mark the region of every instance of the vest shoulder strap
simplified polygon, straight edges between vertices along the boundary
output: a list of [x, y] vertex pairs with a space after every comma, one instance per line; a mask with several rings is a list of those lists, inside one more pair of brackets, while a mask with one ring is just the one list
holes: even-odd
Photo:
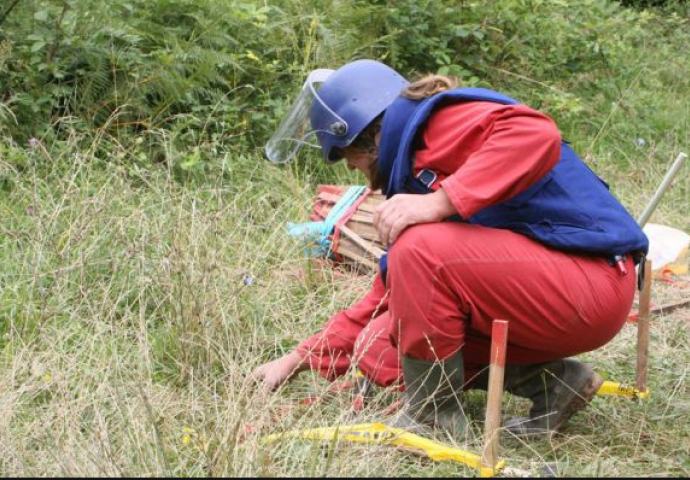
[[460, 88], [440, 94], [439, 100], [446, 96], [450, 97], [456, 101], [481, 101], [490, 102], [508, 105], [516, 105], [521, 104], [517, 100], [492, 90], [481, 88]]
[[412, 165], [410, 164], [411, 160], [405, 161], [406, 158], [411, 159], [411, 142], [415, 132], [427, 119], [435, 108], [445, 103], [457, 103], [471, 101], [480, 101], [508, 105], [517, 105], [521, 103], [507, 96], [491, 90], [482, 88], [461, 88], [440, 93], [424, 101], [414, 112], [411, 120], [406, 127], [403, 138], [405, 138], [402, 149], [403, 155], [401, 159], [397, 161], [393, 169], [393, 183], [397, 188], [390, 189], [388, 193], [397, 193], [403, 187], [413, 192], [424, 194], [433, 191], [432, 185], [435, 180], [429, 178], [430, 174], [435, 176], [434, 172], [428, 171], [423, 172], [417, 177], [411, 174]]

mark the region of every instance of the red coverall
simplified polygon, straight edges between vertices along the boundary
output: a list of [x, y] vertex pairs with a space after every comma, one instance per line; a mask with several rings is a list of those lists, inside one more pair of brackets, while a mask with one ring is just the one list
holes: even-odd
[[[524, 364], [546, 362], [597, 349], [610, 341], [622, 329], [633, 302], [636, 275], [621, 276], [605, 258], [555, 250], [518, 233], [455, 222], [415, 225], [405, 230], [389, 250], [387, 288], [378, 275], [370, 292], [358, 304], [333, 316], [323, 331], [298, 346], [313, 368], [330, 380], [345, 373], [354, 362], [376, 385], [387, 386], [402, 383], [399, 355], [428, 360], [446, 360], [462, 348], [468, 380], [489, 363], [491, 323], [496, 318], [510, 321], [507, 363]], [[423, 135], [424, 145], [415, 155], [415, 172], [430, 168], [440, 176], [435, 186], [443, 188], [462, 218], [468, 218], [484, 208], [500, 203], [529, 188], [558, 163], [562, 138], [552, 120], [524, 105], [508, 106], [485, 102], [469, 102], [444, 107], [432, 115]], [[635, 272], [631, 258], [627, 265], [628, 272]]]

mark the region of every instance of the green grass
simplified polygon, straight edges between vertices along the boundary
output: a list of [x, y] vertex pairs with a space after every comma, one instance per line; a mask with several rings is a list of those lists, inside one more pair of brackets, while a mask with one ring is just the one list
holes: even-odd
[[[333, 313], [352, 304], [366, 292], [372, 278], [332, 270], [307, 260], [285, 231], [285, 222], [307, 220], [316, 183], [363, 183], [341, 165], [330, 169], [307, 155], [292, 166], [278, 168], [263, 161], [259, 149], [210, 142], [203, 147], [216, 151], [204, 182], [184, 175], [172, 167], [139, 168], [132, 143], [97, 132], [34, 148], [19, 147], [6, 140], [0, 146], [0, 476], [347, 476], [452, 476], [476, 474], [460, 465], [434, 463], [391, 448], [285, 441], [271, 446], [244, 431], [249, 424], [264, 434], [345, 422], [350, 399], [348, 392], [314, 408], [293, 407], [301, 397], [323, 393], [329, 385], [309, 373], [274, 395], [261, 395], [245, 377], [259, 364], [288, 352], [301, 340], [317, 331]], [[587, 114], [570, 116], [553, 102], [542, 106], [557, 119], [565, 134], [635, 216], [639, 215], [679, 150], [690, 153], [690, 81], [688, 77], [687, 31], [666, 29], [652, 18], [643, 42], [631, 43], [623, 24], [605, 33], [618, 69], [610, 79], [583, 73], [554, 84], [508, 71], [496, 73], [495, 86], [522, 99], [574, 96]], [[511, 467], [537, 476], [546, 464], [557, 464], [560, 474], [572, 476], [686, 476], [690, 474], [690, 394], [688, 384], [690, 313], [686, 310], [653, 321], [650, 374], [651, 400], [641, 403], [620, 399], [596, 399], [591, 408], [574, 418], [564, 436], [528, 444], [504, 435], [501, 453]], [[635, 327], [629, 325], [605, 348], [582, 356], [609, 379], [631, 383], [635, 373]], [[690, 231], [690, 167], [686, 166], [651, 221]], [[471, 435], [457, 446], [477, 452], [481, 449], [483, 395], [473, 392], [466, 400], [474, 421]], [[654, 303], [688, 297], [688, 288], [654, 282]], [[362, 421], [376, 419], [396, 395], [379, 391], [376, 400], [362, 415]], [[525, 403], [506, 396], [505, 415], [524, 413]], [[162, 137], [159, 143], [172, 152], [174, 140], [160, 132], [145, 133]]]
[[[350, 394], [343, 393], [328, 404], [282, 412], [300, 398], [323, 391], [328, 385], [310, 374], [269, 398], [257, 392], [245, 377], [257, 364], [288, 351], [300, 340], [317, 330], [332, 313], [349, 305], [366, 291], [371, 278], [339, 273], [301, 258], [301, 248], [285, 235], [284, 222], [306, 218], [312, 195], [307, 174], [297, 166], [281, 169], [260, 162], [258, 157], [236, 157], [228, 151], [220, 159], [217, 181], [196, 186], [177, 183], [166, 171], [136, 172], [115, 164], [104, 165], [84, 155], [78, 144], [62, 146], [60, 159], [31, 151], [27, 155], [42, 155], [44, 166], [18, 173], [2, 162], [2, 175], [13, 187], [1, 197], [0, 210], [3, 212], [0, 260], [0, 475], [472, 475], [473, 472], [457, 465], [436, 464], [391, 449], [338, 445], [315, 445], [292, 440], [274, 446], [263, 445], [256, 436], [242, 439], [246, 424], [266, 433], [344, 422]], [[537, 473], [547, 463], [557, 463], [567, 475], [689, 474], [690, 437], [685, 420], [690, 414], [687, 381], [690, 319], [683, 313], [657, 320], [653, 330], [651, 385], [655, 395], [645, 405], [624, 400], [597, 399], [590, 409], [574, 420], [566, 435], [547, 442], [523, 443], [505, 438], [502, 452], [510, 467]], [[612, 344], [586, 356], [603, 373], [614, 380], [629, 381], [634, 378], [635, 328], [627, 327]], [[656, 219], [684, 227], [689, 203], [678, 200], [678, 187], [668, 197], [676, 199], [677, 216], [660, 214]], [[459, 447], [479, 451], [481, 446], [481, 415], [476, 415], [472, 437]], [[375, 419], [393, 395], [384, 391], [362, 419]], [[688, 293], [656, 283], [655, 301]], [[483, 395], [469, 395], [469, 409], [477, 414], [483, 406]], [[341, 169], [333, 171], [333, 181], [359, 180]], [[652, 192], [647, 187], [634, 197], [637, 211]], [[657, 169], [642, 184], [650, 188], [658, 181], [663, 169]], [[506, 405], [507, 414], [517, 413], [525, 404], [511, 400]], [[674, 200], [666, 200], [664, 210], [673, 209]], [[46, 171], [45, 162], [52, 160], [56, 167]], [[235, 182], [234, 174], [250, 181]], [[623, 189], [626, 177], [616, 179]]]

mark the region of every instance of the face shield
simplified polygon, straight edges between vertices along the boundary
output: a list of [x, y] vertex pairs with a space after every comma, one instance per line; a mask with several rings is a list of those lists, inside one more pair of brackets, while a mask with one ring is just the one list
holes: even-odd
[[[304, 145], [311, 147], [320, 148], [317, 137], [320, 133], [341, 136], [347, 133], [347, 123], [327, 106], [318, 95], [318, 89], [335, 71], [328, 69], [319, 69], [311, 72], [303, 86], [298, 97], [285, 116], [277, 129], [265, 146], [265, 154], [272, 163], [281, 164], [290, 162]], [[319, 124], [329, 125], [330, 131], [323, 131], [313, 128], [310, 116], [314, 105], [318, 106], [318, 110], [324, 117], [324, 123], [319, 122]]]
[[365, 59], [349, 63], [335, 71], [323, 69], [313, 71], [309, 76], [295, 102], [265, 147], [267, 157], [274, 163], [287, 163], [295, 156], [303, 145], [320, 147], [324, 160], [330, 164], [339, 161], [343, 149], [347, 147], [380, 115], [399, 97], [400, 93], [409, 85], [406, 79], [393, 69], [379, 62]]

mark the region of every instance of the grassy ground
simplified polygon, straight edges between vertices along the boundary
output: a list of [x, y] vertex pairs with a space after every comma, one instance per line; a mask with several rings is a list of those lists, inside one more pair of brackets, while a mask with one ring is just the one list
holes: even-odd
[[[345, 422], [350, 399], [348, 392], [336, 396], [328, 403], [309, 408], [293, 406], [300, 398], [326, 391], [327, 383], [308, 374], [273, 396], [260, 395], [245, 377], [255, 367], [286, 352], [321, 327], [328, 317], [361, 297], [372, 279], [336, 271], [302, 259], [301, 248], [285, 235], [285, 222], [307, 219], [315, 182], [355, 183], [363, 181], [339, 166], [328, 172], [304, 160], [286, 169], [269, 166], [258, 153], [219, 148], [216, 177], [203, 184], [183, 184], [169, 170], [140, 170], [127, 161], [129, 152], [116, 142], [96, 148], [76, 138], [62, 144], [0, 150], [0, 397], [0, 476], [178, 475], [183, 476], [451, 476], [475, 474], [460, 465], [435, 463], [389, 448], [285, 441], [271, 446], [245, 431], [249, 424], [263, 434]], [[686, 310], [654, 319], [650, 372], [651, 400], [643, 404], [620, 399], [596, 399], [592, 407], [572, 420], [566, 434], [547, 441], [526, 443], [504, 436], [502, 452], [509, 466], [537, 476], [546, 464], [556, 464], [564, 476], [686, 476], [690, 474], [690, 395], [688, 383], [690, 313]], [[679, 33], [669, 32], [667, 43], [636, 45], [627, 75], [617, 80], [621, 92], [616, 102], [604, 103], [595, 95], [582, 95], [583, 106], [592, 115], [557, 118], [571, 141], [636, 217], [640, 214], [677, 152], [690, 150], [690, 81], [687, 76], [687, 44]], [[635, 327], [629, 326], [607, 347], [584, 356], [606, 377], [620, 381], [634, 380]], [[690, 167], [686, 167], [652, 220], [690, 231]], [[474, 419], [472, 434], [458, 445], [475, 452], [480, 450], [482, 394], [472, 393], [466, 400]], [[680, 278], [677, 284], [654, 283], [654, 303], [688, 297], [690, 291]], [[506, 71], [501, 86], [512, 94], [547, 87]], [[395, 395], [379, 391], [376, 401], [362, 415], [362, 421], [374, 419]], [[524, 411], [525, 403], [507, 397], [506, 416]], [[111, 151], [112, 161], [97, 160], [94, 151]]]
[[[41, 169], [17, 173], [3, 161], [2, 178], [12, 186], [0, 202], [3, 218], [0, 240], [0, 433], [0, 474], [5, 475], [331, 475], [473, 475], [462, 466], [431, 463], [387, 448], [321, 445], [290, 441], [271, 446], [243, 433], [248, 424], [265, 433], [344, 422], [350, 394], [337, 395], [331, 403], [308, 408], [287, 408], [303, 397], [324, 391], [327, 383], [308, 375], [275, 396], [260, 396], [244, 378], [255, 366], [286, 351], [320, 327], [330, 314], [349, 305], [366, 291], [371, 278], [336, 272], [302, 259], [300, 249], [284, 235], [284, 221], [306, 218], [312, 194], [305, 169], [273, 169], [253, 158], [234, 158], [229, 151], [221, 161], [226, 174], [204, 187], [183, 186], [164, 171], [150, 174], [114, 165], [103, 167], [75, 144], [50, 153], [39, 147], [27, 153]], [[690, 316], [686, 311], [655, 319], [651, 365], [652, 400], [643, 404], [624, 400], [596, 399], [594, 406], [574, 420], [566, 435], [534, 444], [505, 438], [503, 454], [511, 467], [535, 473], [546, 463], [557, 463], [566, 475], [681, 475], [690, 473], [690, 436], [685, 419], [690, 415], [687, 384]], [[634, 379], [635, 329], [629, 326], [606, 348], [585, 356], [607, 377], [625, 382]], [[657, 217], [687, 228], [688, 205], [680, 196], [688, 177], [672, 192], [662, 211], [678, 208], [677, 214]], [[458, 446], [476, 451], [480, 449], [482, 395], [471, 394], [467, 402], [477, 421], [472, 436]], [[688, 290], [655, 282], [655, 303], [688, 295]], [[660, 167], [646, 182], [633, 209], [638, 212], [662, 173]], [[362, 417], [371, 420], [391, 401], [391, 393], [383, 392]], [[519, 412], [526, 405], [512, 399], [506, 405], [507, 414]], [[356, 181], [338, 170], [333, 181]]]

